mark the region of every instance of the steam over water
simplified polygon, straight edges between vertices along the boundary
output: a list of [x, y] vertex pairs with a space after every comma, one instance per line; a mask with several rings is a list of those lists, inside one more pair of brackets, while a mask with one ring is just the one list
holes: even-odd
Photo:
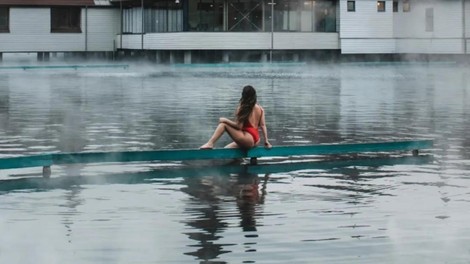
[[[241, 67], [169, 67], [132, 65], [128, 68], [72, 69], [0, 69], [0, 157], [21, 156], [49, 152], [112, 151], [196, 148], [208, 140], [220, 116], [232, 117], [244, 85], [251, 84], [257, 89], [259, 102], [265, 109], [269, 135], [273, 145], [290, 145], [434, 139], [435, 148], [414, 159], [409, 154], [366, 157], [328, 157], [300, 167], [297, 163], [280, 166], [285, 160], [265, 160], [259, 171], [243, 166], [235, 166], [235, 172], [224, 166], [207, 166], [195, 169], [179, 162], [53, 166], [51, 181], [39, 180], [41, 168], [0, 170], [0, 263], [378, 263], [468, 263], [470, 256], [470, 132], [470, 106], [469, 69], [456, 64], [444, 63], [348, 64], [337, 64], [259, 67], [248, 65]], [[219, 148], [230, 142], [226, 136], [217, 143]]]

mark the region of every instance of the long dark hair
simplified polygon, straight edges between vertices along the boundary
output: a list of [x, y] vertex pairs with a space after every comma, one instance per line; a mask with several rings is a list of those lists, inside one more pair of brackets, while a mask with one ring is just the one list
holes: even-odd
[[236, 118], [239, 123], [244, 124], [247, 122], [254, 107], [257, 101], [257, 99], [256, 90], [250, 85], [248, 85], [244, 87], [242, 92], [242, 96], [239, 103], [239, 110], [236, 115]]

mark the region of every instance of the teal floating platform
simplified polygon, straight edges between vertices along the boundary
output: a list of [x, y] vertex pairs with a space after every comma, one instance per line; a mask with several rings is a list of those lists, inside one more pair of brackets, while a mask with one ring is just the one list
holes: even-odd
[[127, 68], [130, 66], [126, 64], [88, 64], [86, 65], [30, 65], [8, 66], [0, 66], [0, 69], [20, 69], [27, 70], [46, 69], [78, 69], [109, 68]]
[[21, 157], [3, 158], [0, 159], [0, 169], [6, 169], [32, 167], [44, 167], [43, 173], [47, 176], [50, 166], [54, 165], [84, 163], [123, 162], [162, 161], [177, 160], [177, 161], [188, 160], [224, 159], [247, 158], [272, 157], [306, 156], [313, 155], [335, 155], [359, 153], [380, 152], [407, 151], [413, 151], [415, 155], [419, 150], [433, 148], [433, 140], [418, 140], [416, 141], [380, 142], [372, 143], [342, 144], [327, 144], [295, 146], [278, 146], [268, 149], [261, 147], [257, 147], [249, 150], [235, 149], [192, 149], [170, 150], [142, 151], [106, 152], [59, 153], [37, 155]]
[[359, 175], [362, 169], [367, 172], [374, 171], [378, 171], [380, 167], [398, 165], [418, 165], [429, 164], [434, 161], [433, 157], [429, 155], [421, 155], [417, 156], [385, 157], [349, 159], [329, 160], [271, 164], [261, 164], [256, 166], [244, 165], [225, 165], [198, 167], [187, 166], [166, 168], [157, 168], [148, 171], [117, 173], [89, 176], [75, 175], [71, 177], [67, 175], [48, 179], [39, 176], [33, 177], [9, 179], [0, 181], [0, 195], [4, 192], [32, 189], [39, 189], [43, 190], [52, 189], [67, 189], [72, 186], [83, 185], [124, 184], [138, 184], [150, 182], [156, 179], [183, 178], [191, 178], [209, 176], [224, 176], [228, 177], [235, 174], [242, 180], [249, 178], [271, 174], [289, 172], [301, 170], [321, 170], [346, 174], [352, 170], [358, 175], [353, 177], [368, 177]]

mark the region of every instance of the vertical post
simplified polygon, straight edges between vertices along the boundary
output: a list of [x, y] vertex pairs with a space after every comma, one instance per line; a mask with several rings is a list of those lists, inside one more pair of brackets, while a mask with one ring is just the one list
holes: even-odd
[[141, 48], [143, 51], [144, 47], [144, 0], [141, 0], [141, 17], [142, 15], [141, 20]]
[[186, 50], [185, 52], [184, 50], [184, 64], [191, 64], [191, 55], [192, 55], [190, 50]]
[[250, 165], [257, 165], [258, 164], [257, 159], [256, 157], [252, 157], [251, 159], [250, 157]]
[[466, 54], [467, 54], [467, 47], [466, 30], [466, 4], [466, 0], [462, 0], [462, 15], [463, 33], [462, 31], [463, 39], [463, 53]]
[[223, 18], [224, 18], [223, 23], [223, 32], [228, 31], [228, 22], [229, 6], [228, 1], [224, 1], [223, 10], [224, 8], [223, 13], [224, 13]]
[[189, 20], [189, 1], [184, 1], [184, 0], [182, 1], [183, 13], [183, 31], [185, 32], [190, 31]]
[[300, 56], [299, 57], [299, 52], [295, 52], [293, 55], [293, 62], [299, 62]]
[[264, 3], [261, 5], [262, 9], [262, 27], [261, 27], [263, 32], [267, 31], [266, 30], [266, 6]]
[[259, 62], [263, 63], [266, 63], [267, 61], [267, 55], [264, 51], [261, 55], [261, 61]]
[[175, 51], [169, 51], [169, 57], [170, 55], [169, 59], [169, 63], [171, 64], [175, 64], [176, 59], [175, 56]]
[[273, 61], [273, 48], [274, 40], [273, 36], [274, 28], [274, 0], [271, 0], [271, 3], [269, 3], [271, 6], [271, 41], [270, 58], [270, 63], [274, 62]]
[[155, 62], [158, 64], [162, 63], [162, 58], [161, 51], [157, 51], [159, 50], [155, 51]]
[[85, 52], [88, 52], [88, 6], [85, 6], [85, 26], [84, 24], [85, 30]]
[[124, 21], [123, 21], [124, 16], [123, 11], [122, 1], [120, 1], [120, 46], [119, 44], [121, 51], [122, 49], [123, 32], [123, 25]]
[[49, 166], [44, 166], [42, 172], [43, 178], [50, 178], [51, 174], [51, 167]]
[[229, 51], [223, 51], [223, 56], [222, 54], [223, 58], [222, 59], [224, 63], [228, 63], [230, 62], [230, 58]]

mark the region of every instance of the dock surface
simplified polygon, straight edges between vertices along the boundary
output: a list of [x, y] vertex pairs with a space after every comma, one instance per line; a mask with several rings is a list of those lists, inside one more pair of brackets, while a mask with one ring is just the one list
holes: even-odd
[[172, 161], [219, 159], [254, 158], [267, 157], [280, 157], [322, 155], [338, 155], [343, 154], [404, 151], [415, 151], [432, 148], [433, 144], [433, 140], [416, 140], [412, 141], [380, 142], [371, 143], [328, 144], [293, 146], [276, 146], [269, 149], [258, 147], [249, 150], [237, 149], [191, 149], [136, 151], [104, 152], [55, 153], [6, 158], [0, 158], [0, 169], [6, 169], [32, 167], [48, 167], [55, 165], [86, 163], [125, 162], [162, 161]]

